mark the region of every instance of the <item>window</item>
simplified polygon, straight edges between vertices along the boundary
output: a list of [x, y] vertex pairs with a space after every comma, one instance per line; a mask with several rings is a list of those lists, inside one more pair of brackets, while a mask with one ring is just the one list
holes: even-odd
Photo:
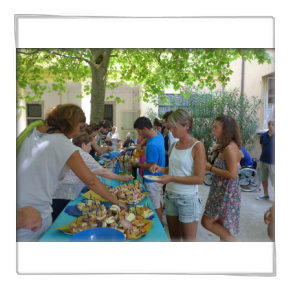
[[272, 119], [275, 119], [275, 75], [270, 75], [272, 76], [265, 77], [265, 93], [264, 112], [264, 129], [267, 129], [268, 127], [268, 121]]
[[174, 110], [174, 105], [173, 105], [176, 100], [178, 100], [182, 102], [182, 106], [179, 107], [187, 110], [189, 106], [189, 99], [187, 99], [178, 94], [164, 94], [168, 97], [170, 104], [168, 105], [162, 104], [161, 101], [161, 95], [158, 96], [159, 101], [158, 116], [162, 117], [165, 113], [169, 111]]
[[40, 102], [36, 101], [30, 104], [27, 103], [26, 106], [27, 121], [27, 125], [28, 125], [37, 120], [44, 119], [44, 109], [43, 102], [42, 100], [40, 104], [38, 103]]
[[111, 126], [113, 126], [113, 105], [109, 104], [110, 105], [105, 104], [107, 105], [104, 105], [104, 120], [106, 120], [110, 122]]
[[40, 104], [27, 104], [27, 117], [41, 117], [42, 115], [42, 109]]

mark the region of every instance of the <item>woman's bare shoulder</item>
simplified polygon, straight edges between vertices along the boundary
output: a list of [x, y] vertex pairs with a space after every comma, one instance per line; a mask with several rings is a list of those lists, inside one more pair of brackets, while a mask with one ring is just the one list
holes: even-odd
[[241, 156], [238, 145], [234, 142], [230, 142], [230, 144], [225, 147], [225, 157], [230, 156], [237, 156], [238, 160], [238, 162], [241, 158]]
[[193, 143], [192, 141], [191, 144], [192, 145], [196, 144], [195, 145], [193, 148], [193, 149], [197, 148], [198, 149], [204, 148], [204, 144], [200, 141], [198, 139], [194, 139]]
[[196, 156], [195, 155], [195, 153], [200, 155], [201, 153], [205, 153], [205, 151], [204, 144], [200, 141], [196, 139], [195, 140], [192, 144], [192, 146], [195, 142], [196, 143], [194, 147], [192, 149], [192, 155]]
[[225, 148], [225, 150], [234, 149], [240, 150], [239, 149], [239, 148], [237, 144], [233, 141], [231, 141]]

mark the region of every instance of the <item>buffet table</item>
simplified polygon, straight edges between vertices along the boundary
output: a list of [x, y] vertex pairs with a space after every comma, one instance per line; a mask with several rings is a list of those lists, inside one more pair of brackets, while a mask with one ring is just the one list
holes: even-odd
[[[42, 237], [39, 242], [69, 242], [72, 236], [64, 233], [56, 228], [59, 227], [64, 226], [75, 220], [77, 216], [72, 216], [66, 213], [64, 209], [51, 226]], [[152, 209], [154, 213], [153, 222], [154, 222], [152, 228], [147, 235], [143, 236], [138, 239], [127, 241], [130, 242], [168, 242], [169, 239], [160, 221], [156, 212], [153, 207], [152, 203], [148, 196], [138, 204], [146, 205], [145, 204]], [[72, 206], [76, 205], [84, 199], [81, 192], [78, 197], [74, 200], [69, 202], [68, 206]], [[120, 182], [113, 180], [112, 179], [109, 185], [114, 187], [118, 186]], [[131, 184], [133, 183], [131, 180]]]

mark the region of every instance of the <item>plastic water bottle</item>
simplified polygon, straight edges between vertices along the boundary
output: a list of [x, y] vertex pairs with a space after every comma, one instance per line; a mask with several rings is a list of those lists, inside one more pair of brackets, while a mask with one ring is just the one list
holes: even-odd
[[[132, 166], [132, 176], [135, 178], [133, 179], [137, 179], [137, 167]], [[134, 158], [134, 161], [138, 163], [139, 162], [139, 158]]]
[[132, 167], [130, 161], [131, 160], [128, 160], [127, 167], [127, 174], [130, 175], [132, 174]]
[[112, 159], [110, 162], [109, 170], [112, 172], [114, 172], [114, 165]]

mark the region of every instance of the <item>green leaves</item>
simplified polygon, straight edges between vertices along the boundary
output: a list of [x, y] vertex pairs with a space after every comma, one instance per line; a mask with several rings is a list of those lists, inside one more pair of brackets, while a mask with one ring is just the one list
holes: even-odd
[[[177, 92], [183, 92], [185, 85], [190, 86], [195, 83], [202, 90], [206, 87], [213, 91], [216, 87], [214, 74], [225, 87], [233, 72], [230, 68], [230, 62], [242, 57], [245, 61], [257, 60], [259, 64], [269, 63], [273, 60], [267, 53], [265, 49], [185, 49], [181, 48], [169, 49], [95, 49], [84, 49], [72, 48], [62, 49], [50, 48], [48, 49], [17, 49], [17, 82], [20, 89], [31, 89], [31, 94], [26, 93], [21, 100], [29, 102], [41, 98], [45, 91], [55, 90], [60, 96], [66, 89], [65, 82], [83, 82], [90, 80], [83, 88], [84, 94], [93, 96], [92, 98], [104, 101], [105, 95], [104, 85], [111, 90], [126, 83], [132, 86], [141, 85], [141, 98], [145, 101], [158, 105], [157, 95], [162, 95], [166, 88], [171, 88]], [[104, 63], [98, 59], [99, 75], [93, 74], [96, 64], [94, 57], [99, 52], [110, 56], [109, 63]], [[48, 86], [48, 78], [53, 79], [53, 84], [51, 90]], [[184, 92], [185, 98], [190, 98], [189, 92]], [[117, 97], [116, 102], [120, 103], [125, 101]]]

